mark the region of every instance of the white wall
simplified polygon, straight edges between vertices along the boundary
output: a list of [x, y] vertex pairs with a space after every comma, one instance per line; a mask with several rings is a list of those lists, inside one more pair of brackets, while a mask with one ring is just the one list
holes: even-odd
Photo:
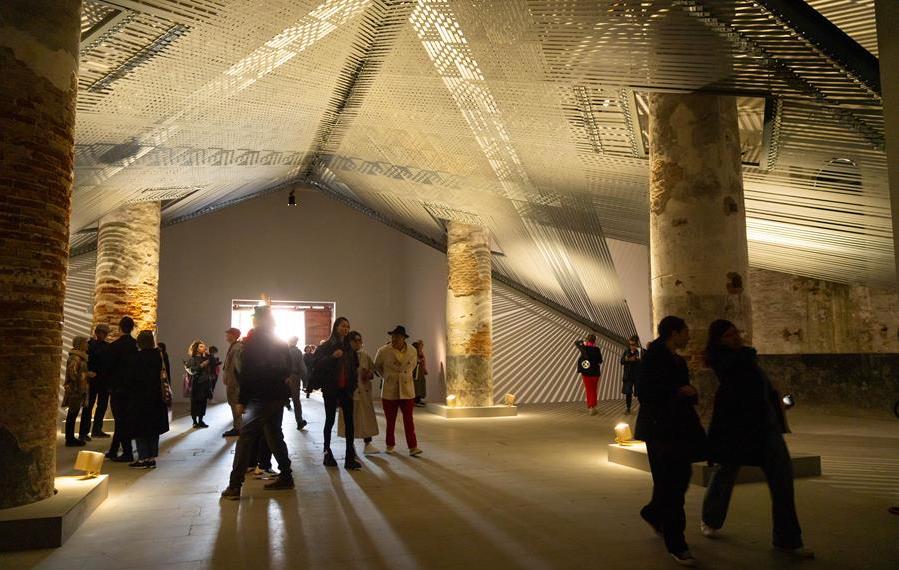
[[652, 320], [651, 299], [650, 263], [648, 246], [607, 238], [606, 239], [620, 282], [621, 286], [636, 329], [644, 346], [655, 337]]

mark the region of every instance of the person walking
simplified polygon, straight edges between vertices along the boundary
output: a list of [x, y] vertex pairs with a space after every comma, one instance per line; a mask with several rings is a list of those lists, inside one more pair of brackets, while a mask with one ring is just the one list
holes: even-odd
[[154, 469], [159, 452], [159, 436], [169, 430], [167, 403], [163, 400], [163, 377], [165, 366], [161, 351], [156, 347], [153, 331], [143, 330], [137, 336], [138, 352], [130, 357], [131, 361], [129, 368], [131, 376], [129, 383], [131, 387], [128, 412], [130, 431], [129, 436], [136, 441], [138, 459], [128, 466], [138, 469]]
[[66, 367], [66, 372], [64, 384], [64, 396], [61, 404], [63, 408], [68, 408], [65, 423], [65, 443], [66, 447], [85, 446], [85, 440], [76, 438], [74, 434], [76, 422], [79, 412], [84, 413], [90, 390], [88, 378], [96, 373], [89, 371], [88, 360], [88, 339], [83, 336], [76, 336], [73, 340], [72, 347], [69, 351]]
[[[131, 356], [138, 351], [136, 340], [131, 334], [135, 326], [133, 319], [127, 316], [121, 319], [119, 323], [119, 330], [121, 334], [110, 346], [110, 386], [112, 411], [115, 422], [115, 426], [110, 449], [105, 456], [113, 461], [130, 463], [134, 461], [132, 442], [128, 432], [128, 400], [131, 388], [129, 381], [131, 377], [129, 367], [131, 363]], [[122, 452], [121, 456], [117, 455], [120, 448]]]
[[313, 361], [314, 373], [317, 379], [315, 383], [322, 391], [326, 416], [324, 428], [324, 466], [337, 467], [330, 445], [332, 429], [336, 420], [337, 408], [341, 408], [346, 424], [346, 448], [344, 462], [344, 467], [349, 470], [357, 470], [363, 468], [356, 455], [354, 444], [354, 422], [353, 395], [356, 389], [358, 369], [357, 355], [351, 348], [348, 341], [348, 335], [350, 331], [350, 323], [344, 316], [335, 319], [330, 338], [316, 350]]
[[773, 548], [804, 558], [811, 558], [815, 555], [803, 545], [802, 535], [795, 506], [792, 461], [782, 434], [788, 431], [779, 395], [759, 365], [756, 349], [744, 345], [739, 331], [733, 323], [724, 319], [711, 322], [706, 351], [707, 363], [719, 379], [709, 431], [709, 459], [718, 465], [704, 496], [700, 528], [703, 535], [710, 538], [715, 537], [724, 525], [733, 488], [741, 466], [748, 465], [760, 466], [765, 475], [772, 499]]
[[684, 502], [692, 471], [692, 463], [706, 458], [706, 438], [695, 409], [699, 394], [691, 384], [687, 362], [676, 352], [686, 347], [689, 340], [689, 328], [684, 320], [675, 316], [665, 316], [658, 325], [658, 338], [651, 342], [644, 355], [640, 374], [637, 383], [637, 393], [640, 405], [636, 423], [635, 438], [646, 442], [648, 458], [653, 481], [652, 499], [641, 509], [640, 516], [659, 534], [663, 536], [668, 552], [678, 564], [695, 567], [696, 563], [684, 538], [685, 523]]
[[633, 335], [628, 340], [628, 346], [625, 350], [621, 358], [620, 362], [623, 368], [622, 387], [622, 392], [625, 396], [626, 409], [625, 414], [631, 414], [632, 400], [634, 392], [634, 386], [639, 372], [643, 351], [640, 345], [640, 341], [638, 335]]
[[423, 342], [422, 340], [418, 340], [412, 344], [417, 352], [417, 364], [413, 372], [413, 376], [415, 391], [415, 396], [414, 401], [416, 407], [425, 407], [424, 399], [427, 397], [427, 368]]
[[297, 430], [302, 430], [308, 423], [303, 416], [302, 404], [300, 396], [302, 385], [308, 373], [302, 353], [298, 347], [298, 337], [294, 336], [288, 340], [288, 349], [290, 353], [290, 376], [288, 381], [290, 390], [290, 398], [293, 403], [293, 410], [297, 426]]
[[601, 365], [603, 361], [601, 350], [596, 345], [596, 335], [591, 333], [587, 335], [584, 341], [578, 340], [574, 342], [579, 351], [579, 355], [577, 365], [577, 370], [581, 374], [585, 389], [588, 412], [591, 415], [597, 415], [598, 412], [596, 408], [598, 399], [598, 392], [601, 375]]
[[[367, 455], [376, 454], [381, 451], [372, 442], [374, 436], [378, 435], [379, 429], [373, 403], [372, 370], [373, 362], [370, 356], [362, 350], [363, 342], [361, 334], [356, 331], [351, 331], [348, 335], [350, 349], [356, 353], [358, 362], [358, 376], [357, 385], [353, 395], [353, 418], [354, 424], [352, 433], [354, 437], [363, 439], [364, 445], [363, 453]], [[346, 419], [341, 409], [338, 425], [338, 436], [347, 437], [345, 425]]]
[[190, 399], [191, 403], [190, 412], [194, 429], [208, 428], [209, 426], [203, 421], [207, 408], [208, 401], [211, 396], [212, 380], [214, 369], [205, 343], [200, 340], [194, 340], [188, 350], [188, 359], [185, 364], [185, 368], [190, 376]]
[[303, 380], [303, 390], [306, 395], [306, 399], [310, 398], [312, 390], [310, 387], [310, 378], [312, 371], [312, 366], [316, 345], [305, 345], [304, 350], [303, 358], [307, 371], [307, 375]]
[[418, 362], [417, 350], [406, 342], [408, 335], [404, 326], [398, 325], [387, 333], [392, 338], [390, 342], [379, 349], [375, 356], [374, 370], [383, 380], [381, 397], [386, 420], [386, 453], [394, 453], [395, 445], [395, 427], [398, 410], [402, 413], [406, 440], [410, 455], [414, 457], [424, 453], [418, 446], [413, 417], [415, 391], [412, 373]]
[[[87, 357], [88, 369], [94, 374], [88, 376], [89, 394], [82, 414], [79, 432], [81, 440], [89, 441], [93, 438], [107, 438], [111, 436], [102, 430], [103, 422], [109, 403], [110, 395], [109, 391], [110, 373], [110, 344], [106, 341], [109, 331], [109, 325], [101, 323], [94, 328], [94, 338], [88, 341]], [[92, 411], [96, 404], [96, 409], [92, 415]]]
[[237, 410], [243, 417], [228, 486], [221, 494], [222, 499], [239, 500], [248, 467], [256, 458], [252, 457], [254, 442], [260, 437], [264, 437], [279, 464], [280, 473], [277, 479], [264, 485], [265, 490], [280, 490], [293, 489], [295, 485], [291, 469], [291, 463], [282, 432], [283, 406], [289, 396], [287, 381], [290, 371], [289, 355], [286, 343], [278, 340], [274, 333], [275, 322], [269, 305], [255, 307], [253, 331], [244, 342], [241, 359], [235, 371], [239, 386], [239, 404]]
[[236, 370], [240, 368], [241, 355], [243, 344], [240, 340], [241, 330], [232, 327], [225, 331], [225, 336], [229, 346], [223, 363], [222, 380], [226, 388], [226, 396], [232, 415], [232, 428], [223, 433], [222, 437], [238, 437], [241, 424], [241, 415], [238, 411], [239, 401], [239, 385], [236, 375]]

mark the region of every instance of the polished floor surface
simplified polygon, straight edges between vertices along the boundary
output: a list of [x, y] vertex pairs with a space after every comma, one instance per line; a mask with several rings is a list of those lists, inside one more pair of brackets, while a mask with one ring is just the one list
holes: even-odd
[[[100, 569], [105, 568], [468, 568], [473, 570], [491, 568], [674, 568], [661, 543], [636, 515], [650, 492], [650, 474], [606, 462], [605, 448], [624, 409], [620, 402], [604, 402], [600, 416], [587, 416], [581, 404], [523, 406], [519, 418], [447, 420], [416, 409], [416, 423], [424, 455], [414, 459], [406, 454], [368, 456], [360, 473], [321, 466], [323, 409], [320, 400], [304, 400], [309, 429], [299, 432], [289, 413], [283, 422], [297, 482], [296, 491], [266, 492], [261, 481], [249, 480], [240, 503], [219, 501], [233, 459], [234, 441], [219, 437], [230, 417], [225, 405], [211, 406], [206, 430], [191, 430], [189, 418], [178, 417], [163, 439], [158, 470], [135, 471], [122, 464], [107, 463], [103, 470], [111, 475], [110, 497], [61, 549], [0, 555], [0, 568]], [[713, 541], [700, 536], [697, 527], [702, 488], [692, 486], [687, 497], [688, 541], [703, 568], [899, 568], [899, 517], [887, 513], [888, 506], [899, 503], [899, 420], [886, 416], [861, 418], [796, 409], [790, 414], [795, 433], [788, 438], [792, 449], [822, 454], [825, 477], [797, 481], [797, 502], [807, 544], [819, 554], [816, 561], [797, 561], [770, 550], [769, 499], [764, 484], [738, 486], [723, 537]], [[59, 448], [60, 474], [70, 473], [75, 450]], [[107, 441], [90, 443], [88, 449], [102, 449]], [[340, 460], [343, 446], [333, 446]]]

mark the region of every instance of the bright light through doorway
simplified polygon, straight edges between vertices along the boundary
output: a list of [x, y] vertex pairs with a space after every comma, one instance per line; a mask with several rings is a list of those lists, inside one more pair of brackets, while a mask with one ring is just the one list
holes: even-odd
[[[276, 307], [271, 310], [276, 323], [275, 332], [276, 336], [285, 341], [294, 336], [299, 337], [298, 346], [302, 347], [306, 344], [305, 311], [299, 310], [293, 307]], [[253, 314], [254, 310], [251, 306], [232, 309], [231, 326], [239, 329], [244, 337], [253, 327]]]

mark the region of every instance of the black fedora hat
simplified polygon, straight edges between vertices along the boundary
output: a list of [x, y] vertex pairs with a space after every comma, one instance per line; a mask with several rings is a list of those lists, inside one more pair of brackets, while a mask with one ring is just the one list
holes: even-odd
[[397, 334], [402, 335], [406, 338], [410, 337], [409, 336], [406, 332], [406, 331], [405, 327], [401, 325], [397, 325], [392, 331], [388, 331], [388, 335], [393, 335]]

